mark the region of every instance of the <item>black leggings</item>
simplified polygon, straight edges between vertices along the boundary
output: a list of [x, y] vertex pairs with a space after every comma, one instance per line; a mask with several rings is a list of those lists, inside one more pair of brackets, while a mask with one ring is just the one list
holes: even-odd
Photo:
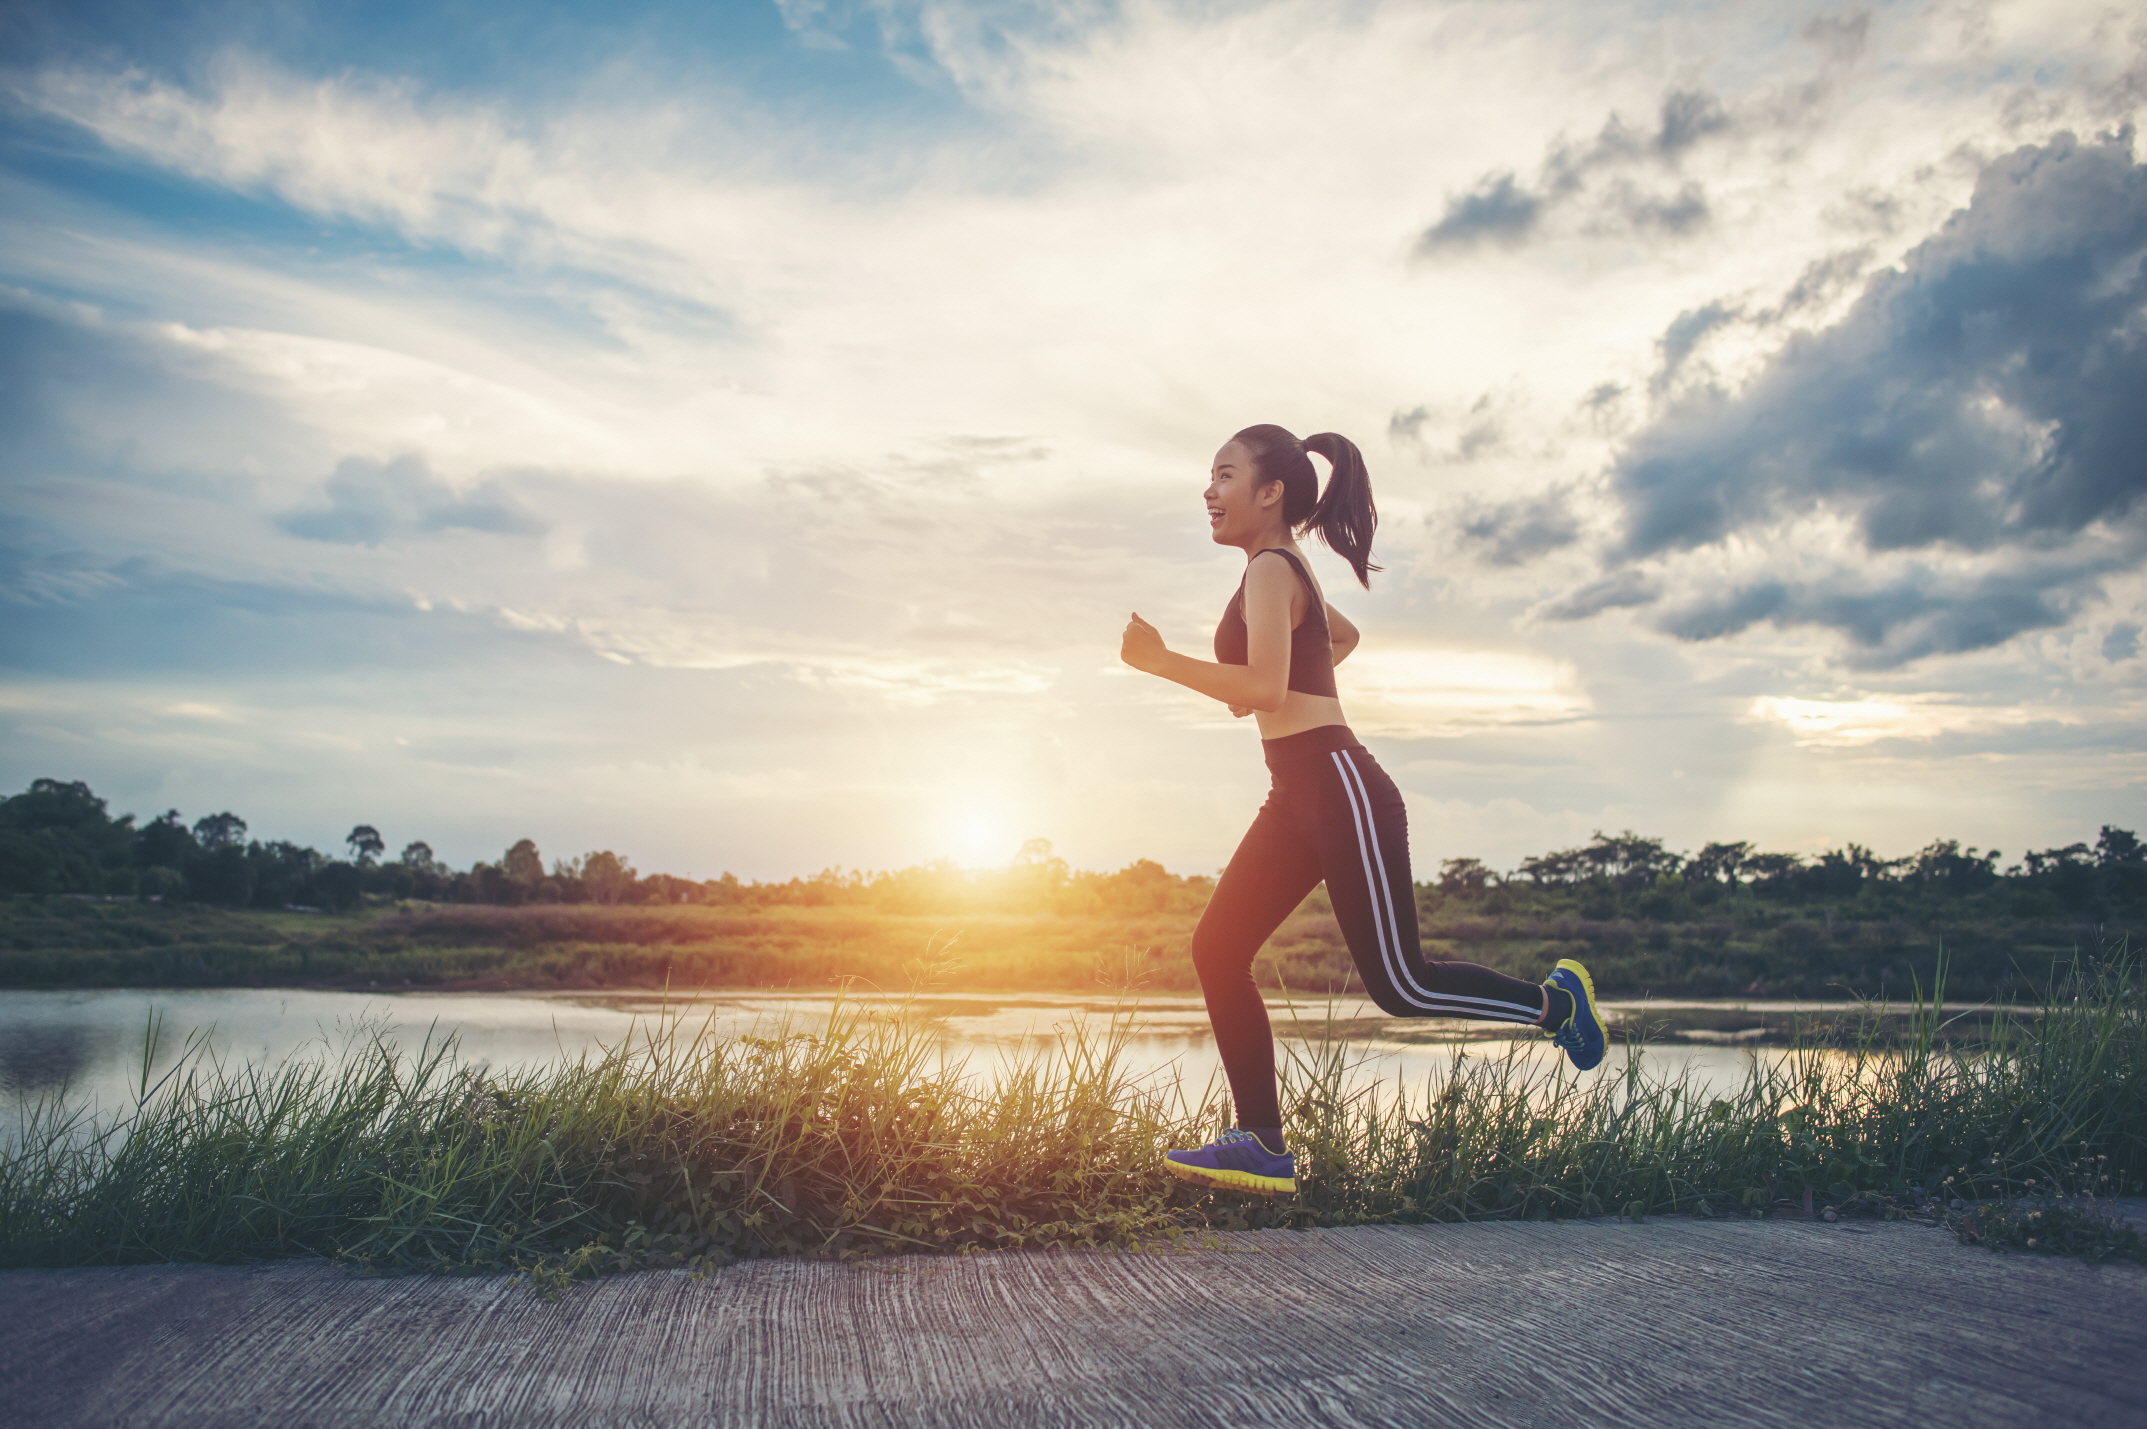
[[1194, 933], [1192, 951], [1241, 1127], [1281, 1126], [1270, 1023], [1250, 966], [1264, 941], [1322, 880], [1368, 996], [1386, 1013], [1400, 1017], [1461, 1017], [1529, 1024], [1540, 1021], [1544, 1000], [1540, 986], [1465, 962], [1427, 961], [1422, 957], [1409, 859], [1404, 803], [1398, 789], [1346, 726], [1324, 726], [1262, 744], [1272, 776], [1271, 792], [1226, 868]]

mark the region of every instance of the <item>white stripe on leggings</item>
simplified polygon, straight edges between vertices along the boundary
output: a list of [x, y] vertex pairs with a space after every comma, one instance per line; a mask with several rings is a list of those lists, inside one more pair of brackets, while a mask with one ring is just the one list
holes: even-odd
[[[1364, 868], [1367, 895], [1382, 963], [1388, 973], [1390, 983], [1404, 999], [1431, 1011], [1431, 1006], [1412, 995], [1399, 960], [1398, 936], [1390, 941], [1377, 890], [1366, 824], [1370, 810], [1360, 807], [1357, 793], [1351, 782], [1340, 751], [1333, 751], [1330, 756], [1336, 767], [1338, 777], [1348, 802]], [[1393, 912], [1390, 906], [1384, 910], [1389, 916]]]
[[[1435, 992], [1423, 988], [1409, 969], [1399, 939], [1399, 922], [1379, 842], [1368, 789], [1347, 750], [1332, 752], [1357, 826], [1361, 856], [1367, 864], [1367, 895], [1375, 894], [1369, 869], [1377, 868], [1377, 897], [1373, 898], [1375, 929], [1381, 928], [1380, 901], [1386, 903], [1381, 958], [1389, 968], [1398, 993], [1422, 1008], [1444, 1010], [1476, 1011], [1476, 1015], [1491, 1019], [1535, 1023], [1542, 1017], [1542, 1009], [1504, 1000]], [[1468, 1008], [1456, 1008], [1455, 1004], [1469, 1004]]]
[[1372, 811], [1367, 797], [1363, 797], [1350, 776], [1353, 770], [1339, 750], [1330, 754], [1350, 808], [1364, 870], [1367, 898], [1382, 959], [1391, 985], [1402, 999], [1426, 1011], [1441, 1010], [1409, 976], [1401, 955], [1399, 938], [1390, 896], [1382, 901], [1383, 870], [1377, 867], [1375, 856], [1376, 830], [1371, 827]]

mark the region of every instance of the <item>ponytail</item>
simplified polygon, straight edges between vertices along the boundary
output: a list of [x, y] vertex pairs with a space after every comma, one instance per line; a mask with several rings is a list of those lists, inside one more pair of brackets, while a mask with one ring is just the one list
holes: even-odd
[[1368, 559], [1378, 519], [1365, 464], [1357, 445], [1337, 433], [1321, 433], [1304, 439], [1303, 448], [1327, 458], [1333, 468], [1330, 478], [1307, 523], [1317, 529], [1323, 541], [1349, 564], [1364, 587], [1369, 588], [1369, 573], [1382, 569]]
[[[1349, 563], [1361, 584], [1369, 588], [1369, 573], [1382, 569], [1369, 560], [1377, 515], [1363, 458], [1354, 443], [1336, 433], [1321, 433], [1300, 441], [1285, 429], [1268, 423], [1240, 430], [1233, 439], [1244, 444], [1252, 454], [1263, 482], [1280, 481], [1284, 483], [1284, 520], [1294, 532], [1316, 529], [1324, 543]], [[1307, 452], [1325, 456], [1333, 470], [1323, 495]]]

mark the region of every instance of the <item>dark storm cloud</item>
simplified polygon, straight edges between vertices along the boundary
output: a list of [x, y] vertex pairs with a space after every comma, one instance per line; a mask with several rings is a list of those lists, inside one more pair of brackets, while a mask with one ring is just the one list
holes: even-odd
[[325, 485], [325, 503], [284, 516], [280, 524], [291, 533], [310, 540], [374, 546], [393, 538], [454, 528], [508, 534], [539, 534], [545, 527], [494, 482], [461, 495], [434, 474], [422, 457], [406, 455], [384, 463], [358, 458], [341, 460]]
[[1770, 316], [1776, 318], [1795, 315], [1830, 302], [1861, 276], [1870, 263], [1873, 251], [1868, 244], [1856, 248], [1837, 252], [1811, 262], [1785, 295], [1780, 305]]
[[1582, 532], [1568, 491], [1561, 489], [1508, 502], [1479, 505], [1465, 510], [1457, 524], [1461, 536], [1481, 558], [1497, 566], [1516, 566], [1575, 543]]
[[1888, 550], [1945, 542], [1972, 549], [2077, 532], [2091, 522], [2125, 516], [2147, 485], [2147, 266], [2147, 174], [2119, 139], [2084, 145], [2063, 136], [1994, 161], [1980, 179], [1971, 204], [1895, 269], [1875, 277], [1848, 316], [1833, 328], [1791, 339], [1764, 374], [1734, 399], [1707, 394], [1682, 404], [1632, 444], [1614, 474], [1628, 522], [1624, 553], [1637, 557], [1716, 541], [1745, 523], [1825, 503], [1854, 510], [1871, 549]]
[[1736, 123], [1718, 98], [1706, 90], [1675, 90], [1664, 97], [1653, 125], [1636, 129], [1614, 113], [1591, 142], [1576, 144], [1562, 140], [1552, 146], [1532, 187], [1509, 171], [1489, 173], [1465, 193], [1449, 199], [1442, 217], [1419, 236], [1415, 249], [1420, 257], [1489, 241], [1512, 246], [1527, 238], [1551, 209], [1580, 200], [1604, 174], [1618, 176], [1606, 187], [1599, 224], [1677, 237], [1704, 227], [1711, 212], [1703, 186], [1691, 180], [1661, 191], [1632, 176], [1632, 170], [1673, 171], [1680, 159], [1705, 141], [1732, 131]]
[[1964, 575], [1921, 568], [1892, 579], [1866, 583], [1850, 572], [1820, 583], [1763, 579], [1675, 604], [1664, 612], [1657, 624], [1668, 633], [1693, 641], [1721, 638], [1761, 622], [1827, 627], [1844, 635], [1850, 644], [1849, 664], [1866, 668], [1887, 668], [1932, 655], [1952, 654], [1988, 648], [2026, 631], [2059, 627], [2075, 616], [2092, 588], [2092, 580], [2116, 567], [2111, 561], [2037, 563]]
[[[2068, 134], [1992, 161], [1968, 204], [1894, 269], [1875, 276], [1839, 324], [1790, 339], [1755, 380], [1733, 396], [1708, 386], [1681, 398], [1627, 446], [1610, 475], [1624, 524], [1614, 561], [1660, 561], [1792, 517], [1826, 514], [1850, 521], [1867, 555], [1938, 548], [1981, 561], [1972, 581], [1924, 572], [1869, 590], [1841, 590], [1840, 578], [1759, 581], [1710, 593], [1663, 615], [1664, 627], [1693, 640], [1728, 634], [1758, 621], [1831, 627], [1884, 659], [1979, 648], [2066, 620], [2103, 574], [2139, 559], [2141, 496], [2147, 489], [2147, 168], [2133, 162], [2128, 135], [2082, 144]], [[1664, 385], [1706, 333], [1739, 315], [1716, 303], [1680, 316], [1663, 338]], [[1811, 270], [1791, 295], [1837, 283], [1854, 258], [1843, 254], [1835, 267]], [[1560, 613], [1593, 613], [1585, 591], [1560, 602]]]

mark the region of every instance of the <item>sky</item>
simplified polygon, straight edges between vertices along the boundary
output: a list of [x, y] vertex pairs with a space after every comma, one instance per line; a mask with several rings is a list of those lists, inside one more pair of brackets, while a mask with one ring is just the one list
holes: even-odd
[[1246, 424], [1344, 433], [1364, 449], [1381, 515], [1371, 591], [1321, 549], [1315, 569], [1365, 641], [1338, 674], [1350, 721], [1407, 794], [1420, 878], [1451, 856], [1505, 866], [1604, 829], [1807, 853], [1853, 841], [1896, 856], [1943, 837], [2019, 855], [2147, 821], [2147, 174], [2134, 130], [2147, 106], [2147, 21], [2106, 3], [1743, 4], [825, 0], [383, 5], [17, 0], [0, 21], [0, 785], [82, 778], [121, 811], [240, 812], [257, 835], [336, 848], [359, 821], [465, 866], [527, 835], [553, 858], [610, 847], [648, 871], [779, 879], [824, 868], [1001, 863], [1038, 836], [1078, 867], [1220, 868], [1265, 791], [1255, 728], [1115, 660], [1129, 610], [1201, 654], [1242, 563], [1209, 541], [1200, 495], [1215, 448]]

